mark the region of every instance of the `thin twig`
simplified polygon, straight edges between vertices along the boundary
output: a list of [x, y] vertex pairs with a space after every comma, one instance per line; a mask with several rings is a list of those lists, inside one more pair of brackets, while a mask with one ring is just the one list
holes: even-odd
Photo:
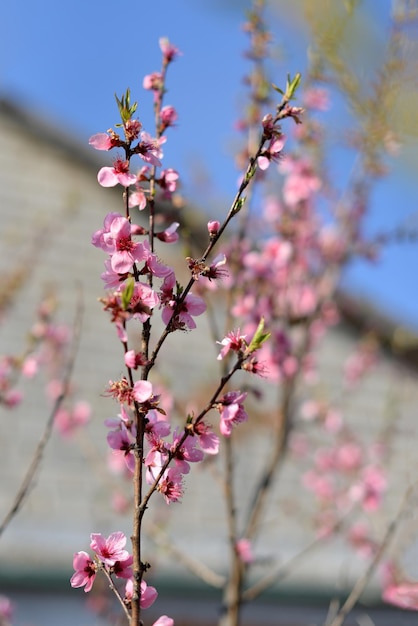
[[354, 607], [366, 587], [389, 544], [402, 519], [406, 514], [410, 505], [411, 495], [414, 487], [410, 487], [405, 493], [397, 514], [389, 525], [385, 535], [374, 557], [363, 575], [359, 578], [345, 602], [330, 622], [326, 621], [324, 626], [342, 626], [347, 616]]
[[69, 355], [63, 378], [62, 390], [55, 402], [45, 427], [44, 431], [35, 451], [33, 458], [26, 473], [12, 505], [0, 526], [0, 537], [12, 520], [18, 513], [27, 494], [34, 481], [46, 447], [51, 435], [56, 414], [67, 394], [76, 356], [78, 350], [81, 331], [81, 324], [83, 313], [83, 306], [80, 290], [79, 293], [78, 302], [73, 327], [73, 338], [70, 355]]
[[333, 526], [329, 536], [321, 536], [316, 538], [294, 555], [286, 562], [277, 566], [276, 568], [269, 572], [252, 585], [245, 590], [242, 595], [242, 601], [247, 602], [252, 601], [258, 597], [262, 593], [271, 586], [281, 581], [291, 574], [294, 568], [300, 561], [304, 562], [304, 558], [311, 552], [330, 538], [334, 533], [339, 531], [342, 525], [344, 520], [340, 518]]
[[106, 569], [104, 566], [101, 570], [108, 580], [110, 589], [113, 591], [122, 607], [127, 618], [130, 623], [131, 617], [131, 616], [127, 606], [126, 605], [121, 595], [116, 587], [110, 574]]
[[187, 555], [184, 551], [178, 548], [164, 530], [155, 524], [145, 527], [145, 533], [159, 546], [168, 552], [173, 557], [188, 569], [188, 570], [206, 583], [216, 588], [223, 588], [225, 584], [225, 577], [216, 573], [203, 563], [196, 560]]

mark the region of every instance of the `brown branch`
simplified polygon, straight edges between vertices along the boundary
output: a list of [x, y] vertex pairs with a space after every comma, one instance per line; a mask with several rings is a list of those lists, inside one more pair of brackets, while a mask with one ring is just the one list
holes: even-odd
[[67, 394], [76, 356], [78, 350], [81, 331], [81, 323], [83, 312], [83, 307], [80, 290], [79, 293], [78, 302], [73, 327], [73, 339], [71, 352], [68, 359], [64, 374], [62, 389], [60, 394], [55, 401], [41, 438], [38, 443], [34, 455], [11, 507], [0, 526], [0, 537], [20, 509], [23, 502], [28, 493], [30, 488], [33, 483], [44, 453], [47, 444], [51, 435], [56, 414]]
[[364, 573], [358, 580], [344, 603], [332, 620], [324, 623], [324, 626], [343, 626], [345, 619], [354, 607], [370, 580], [376, 568], [388, 547], [401, 521], [408, 511], [411, 497], [414, 487], [410, 487], [405, 493], [398, 511], [396, 515], [389, 525], [385, 535], [374, 557], [371, 561], [368, 567]]
[[319, 546], [323, 545], [333, 534], [341, 529], [344, 520], [340, 519], [332, 527], [330, 535], [317, 537], [293, 556], [285, 563], [279, 565], [245, 590], [242, 595], [242, 601], [245, 602], [253, 601], [255, 599], [271, 586], [286, 578], [292, 572], [293, 568], [311, 552]]
[[225, 577], [216, 573], [203, 563], [197, 561], [189, 556], [182, 550], [178, 548], [164, 530], [155, 524], [149, 525], [144, 529], [145, 533], [159, 546], [165, 550], [180, 563], [185, 566], [188, 570], [206, 583], [216, 588], [223, 588], [225, 584]]
[[126, 605], [121, 595], [116, 587], [110, 574], [104, 567], [101, 570], [108, 580], [110, 589], [113, 591], [122, 607], [125, 614], [128, 620], [129, 623], [131, 619], [131, 616], [127, 606]]

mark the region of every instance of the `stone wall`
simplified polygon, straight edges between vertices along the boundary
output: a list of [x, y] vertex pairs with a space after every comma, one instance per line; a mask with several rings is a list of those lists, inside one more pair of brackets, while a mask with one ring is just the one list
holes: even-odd
[[[88, 547], [90, 532], [109, 533], [119, 528], [129, 534], [130, 519], [111, 512], [109, 505], [109, 487], [124, 490], [118, 477], [107, 474], [104, 419], [113, 416], [118, 406], [102, 395], [108, 379], [119, 377], [123, 371], [119, 344], [97, 298], [103, 293], [100, 278], [105, 255], [90, 244], [91, 234], [100, 227], [106, 212], [119, 210], [120, 192], [101, 189], [94, 178], [102, 161], [71, 139], [7, 107], [0, 110], [0, 178], [1, 244], [0, 265], [3, 276], [24, 260], [28, 278], [0, 328], [0, 353], [18, 352], [44, 287], [53, 287], [60, 303], [60, 317], [71, 325], [76, 309], [77, 291], [81, 287], [84, 310], [81, 341], [73, 378], [80, 396], [93, 406], [93, 418], [87, 429], [66, 442], [54, 432], [35, 483], [23, 507], [0, 541], [0, 560], [9, 573], [34, 573], [46, 576], [53, 570], [71, 573], [72, 553]], [[414, 373], [401, 367], [387, 354], [374, 373], [362, 383], [362, 394], [343, 397], [354, 429], [360, 428], [370, 443], [391, 412], [401, 416], [394, 429], [395, 442], [393, 462], [400, 489], [394, 488], [385, 516], [379, 523], [383, 527], [395, 510], [403, 488], [416, 474], [416, 411], [418, 395]], [[167, 533], [193, 557], [222, 572], [226, 549], [225, 514], [218, 478], [223, 469], [217, 462], [194, 468], [186, 479], [185, 506], [165, 504], [156, 497], [151, 517], [161, 523], [167, 522]], [[0, 518], [7, 511], [28, 465], [50, 412], [38, 381], [25, 382], [27, 396], [22, 406], [11, 412], [0, 408]], [[301, 468], [288, 464], [282, 469], [282, 478], [270, 502], [265, 530], [256, 551], [264, 558], [288, 559], [315, 538], [309, 522], [312, 503], [300, 485]], [[206, 386], [217, 369], [215, 345], [208, 339], [207, 321], [199, 317], [197, 332], [173, 334], [163, 351], [165, 367], [155, 375], [163, 381], [171, 380], [185, 408], [198, 398], [199, 385]], [[295, 569], [294, 584], [327, 586], [339, 578], [342, 584], [362, 567], [341, 544], [332, 544], [319, 555], [312, 553], [302, 570]], [[345, 391], [341, 388], [342, 364], [358, 338], [343, 324], [331, 333], [320, 351], [320, 365], [327, 392], [339, 404]], [[244, 498], [237, 503], [240, 510], [255, 480], [256, 472], [266, 455], [264, 432], [251, 422], [243, 426], [239, 441], [244, 451], [237, 474], [237, 488]], [[179, 564], [159, 550], [148, 540], [149, 560], [161, 565], [160, 571], [179, 577]], [[172, 263], [180, 246], [164, 247]], [[276, 390], [268, 390], [272, 411]]]

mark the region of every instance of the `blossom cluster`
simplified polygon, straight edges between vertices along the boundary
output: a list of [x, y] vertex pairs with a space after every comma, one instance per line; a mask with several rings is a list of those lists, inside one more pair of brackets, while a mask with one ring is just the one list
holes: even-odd
[[[109, 258], [105, 261], [105, 272], [101, 274], [106, 288], [114, 290], [103, 300], [106, 310], [110, 311], [112, 320], [116, 325], [121, 342], [126, 342], [125, 324], [132, 319], [136, 319], [143, 323], [150, 318], [155, 308], [161, 308], [163, 322], [167, 324], [171, 322], [173, 329], [194, 329], [197, 325], [192, 317], [201, 315], [207, 309], [203, 299], [190, 293], [181, 301], [181, 307], [177, 306], [181, 296], [173, 269], [160, 261], [155, 253], [151, 251], [148, 241], [134, 241], [139, 229], [131, 224], [130, 220], [117, 213], [110, 213], [105, 218], [103, 228], [93, 233], [92, 244], [107, 253]], [[151, 287], [149, 283], [138, 278], [145, 275], [163, 279], [159, 290]], [[172, 225], [165, 232], [164, 242], [174, 242]]]
[[54, 426], [62, 436], [69, 436], [77, 428], [86, 424], [90, 420], [91, 406], [85, 401], [75, 401], [75, 388], [64, 384], [65, 370], [68, 358], [68, 347], [71, 337], [70, 329], [65, 325], [57, 322], [54, 317], [56, 306], [55, 299], [49, 294], [41, 302], [36, 313], [36, 319], [27, 335], [26, 346], [23, 352], [17, 355], [8, 354], [0, 355], [0, 404], [7, 408], [12, 409], [20, 405], [24, 399], [23, 386], [19, 385], [21, 378], [25, 381], [37, 379], [43, 372], [45, 380], [45, 394], [48, 400], [53, 403], [61, 396], [65, 396], [65, 403], [60, 405], [54, 415]]
[[[185, 288], [180, 283], [173, 268], [160, 260], [155, 251], [156, 240], [166, 244], [178, 241], [178, 222], [173, 222], [160, 231], [155, 231], [156, 220], [149, 220], [148, 228], [133, 223], [131, 212], [137, 207], [141, 211], [147, 208], [154, 212], [158, 190], [162, 199], [170, 199], [177, 187], [179, 173], [169, 168], [157, 173], [162, 164], [166, 130], [179, 118], [173, 106], [162, 106], [166, 67], [179, 51], [165, 39], [160, 44], [163, 55], [163, 71], [150, 74], [144, 80], [144, 88], [153, 91], [156, 115], [156, 138], [143, 130], [141, 122], [133, 117], [138, 105], [131, 104], [129, 89], [117, 102], [121, 118], [120, 131], [111, 130], [91, 136], [90, 145], [99, 150], [121, 149], [124, 154], [115, 159], [112, 166], [103, 166], [97, 176], [100, 186], [107, 187], [121, 185], [124, 189], [125, 215], [115, 212], [106, 214], [102, 227], [92, 235], [92, 244], [106, 254], [105, 269], [101, 276], [107, 293], [101, 300], [122, 345], [127, 375], [109, 382], [106, 393], [119, 403], [118, 417], [105, 420], [112, 467], [124, 468], [125, 474], [138, 479], [139, 467], [149, 490], [145, 502], [157, 490], [169, 504], [182, 498], [184, 477], [190, 470], [191, 463], [201, 462], [206, 454], [215, 455], [219, 449], [219, 438], [205, 419], [207, 413], [213, 409], [219, 412], [221, 434], [229, 438], [234, 426], [249, 419], [244, 407], [247, 392], [229, 390], [223, 393], [223, 388], [236, 370], [241, 369], [258, 374], [263, 373], [263, 367], [254, 355], [268, 336], [261, 324], [249, 341], [237, 331], [231, 331], [221, 342], [222, 348], [219, 358], [228, 360], [233, 353], [235, 361], [205, 409], [196, 416], [189, 415], [183, 428], [172, 429], [166, 409], [170, 401], [166, 391], [161, 392], [147, 377], [154, 364], [155, 354], [150, 355], [149, 334], [151, 317], [159, 310], [166, 334], [180, 330], [193, 330], [196, 326], [195, 317], [205, 312], [206, 305], [202, 296], [192, 292], [192, 286], [198, 291], [203, 282], [210, 290], [218, 279], [227, 278], [226, 255], [221, 253], [212, 260], [186, 258], [191, 278]], [[138, 600], [133, 599], [134, 580], [140, 581], [140, 608], [147, 608], [156, 598], [156, 591], [142, 580], [142, 574], [132, 572], [133, 558], [125, 549], [126, 537], [119, 531], [105, 539], [99, 534], [92, 534], [90, 547], [95, 552], [93, 557], [83, 551], [76, 553], [73, 562], [75, 573], [71, 579], [72, 586], [90, 590], [98, 570], [103, 570], [107, 576], [126, 579], [123, 601], [130, 611]], [[272, 129], [271, 141], [260, 157], [260, 167], [277, 158], [283, 142]], [[128, 326], [132, 321], [142, 325], [142, 350], [135, 350], [129, 344]], [[209, 250], [223, 227], [216, 219], [208, 223]], [[252, 560], [246, 542], [240, 545], [243, 563]], [[138, 157], [144, 162], [136, 172], [133, 168], [133, 157]], [[170, 618], [162, 617], [155, 626], [171, 626]], [[133, 373], [139, 369], [142, 375], [135, 382]], [[134, 553], [139, 539], [133, 540]]]
[[[151, 383], [147, 381], [137, 381], [132, 392], [135, 399], [140, 405], [142, 411], [146, 413], [145, 438], [147, 445], [147, 452], [144, 458], [144, 465], [146, 469], [146, 480], [149, 485], [157, 483], [156, 488], [164, 497], [168, 504], [180, 500], [183, 492], [183, 476], [190, 471], [190, 463], [200, 462], [206, 454], [217, 454], [219, 446], [219, 439], [208, 424], [202, 420], [190, 429], [184, 430], [175, 429], [170, 440], [165, 439], [171, 434], [171, 426], [167, 418], [166, 412], [159, 407], [159, 395], [153, 393]], [[129, 471], [133, 473], [135, 466], [134, 450], [136, 439], [136, 426], [133, 414], [132, 405], [121, 404], [121, 411], [117, 418], [108, 419], [105, 423], [110, 429], [107, 440], [114, 456], [121, 458]], [[174, 467], [166, 467], [172, 459]]]
[[[90, 547], [94, 553], [93, 559], [86, 551], [79, 551], [74, 555], [73, 564], [75, 572], [71, 578], [71, 584], [73, 588], [84, 587], [84, 592], [89, 592], [92, 588], [97, 573], [100, 569], [104, 570], [110, 578], [115, 577], [126, 581], [124, 590], [123, 603], [129, 608], [132, 600], [133, 590], [133, 572], [132, 568], [133, 558], [125, 548], [127, 539], [123, 533], [119, 531], [111, 533], [106, 539], [99, 533], [92, 533]], [[155, 601], [158, 595], [157, 590], [142, 580], [140, 587], [140, 604], [143, 609], [149, 608]], [[174, 623], [172, 619], [162, 615], [152, 626], [172, 626]]]

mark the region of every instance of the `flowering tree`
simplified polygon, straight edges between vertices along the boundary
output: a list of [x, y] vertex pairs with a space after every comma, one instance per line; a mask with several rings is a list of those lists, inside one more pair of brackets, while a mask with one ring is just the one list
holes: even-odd
[[[344, 419], [342, 405], [321, 392], [316, 356], [320, 342], [339, 317], [337, 290], [342, 270], [355, 256], [374, 258], [381, 241], [368, 240], [362, 233], [371, 181], [383, 172], [383, 148], [388, 142], [388, 128], [380, 128], [371, 147], [360, 134], [356, 141], [361, 164], [343, 201], [326, 177], [321, 150], [324, 130], [315, 114], [329, 107], [329, 94], [322, 84], [330, 79], [321, 66], [319, 52], [301, 90], [301, 74], [288, 78], [285, 85], [271, 87], [265, 67], [270, 37], [262, 18], [263, 2], [256, 2], [245, 26], [250, 38], [249, 108], [239, 125], [248, 140], [236, 160], [241, 173], [237, 193], [223, 219], [209, 219], [203, 247], [185, 258], [189, 279], [182, 284], [174, 268], [164, 262], [164, 246], [179, 241], [178, 223], [164, 223], [158, 201], [172, 199], [180, 176], [173, 168], [161, 169], [167, 132], [177, 120], [177, 109], [165, 103], [167, 72], [180, 51], [166, 39], [161, 39], [162, 67], [144, 78], [143, 87], [154, 95], [155, 134], [144, 131], [129, 89], [117, 101], [121, 121], [112, 130], [92, 136], [90, 144], [99, 151], [117, 150], [113, 165], [100, 168], [97, 181], [104, 187], [122, 186], [123, 211], [109, 213], [92, 237], [92, 244], [106, 254], [102, 279], [107, 293], [100, 299], [119, 339], [125, 375], [108, 383], [107, 394], [119, 404], [118, 416], [106, 420], [107, 440], [114, 463], [122, 467], [132, 486], [132, 525], [131, 546], [123, 532], [91, 533], [89, 553], [83, 550], [74, 554], [71, 586], [91, 591], [98, 573], [105, 576], [130, 626], [144, 624], [143, 612], [157, 600], [157, 590], [146, 582], [149, 563], [143, 549], [144, 520], [154, 499], [161, 496], [168, 505], [181, 502], [186, 478], [193, 464], [218, 455], [224, 458], [221, 471], [227, 512], [228, 558], [227, 575], [212, 578], [223, 590], [221, 626], [239, 625], [242, 603], [252, 600], [283, 577], [290, 564], [273, 564], [254, 580], [253, 568], [259, 565], [256, 547], [283, 464], [293, 461], [302, 468], [302, 486], [312, 494], [315, 546], [337, 534], [369, 560], [365, 573], [327, 626], [341, 625], [377, 567], [401, 517], [405, 514], [412, 490], [408, 489], [398, 515], [377, 538], [367, 522], [380, 507], [389, 483], [385, 466], [388, 447], [383, 430], [372, 445], [366, 445], [357, 431]], [[208, 313], [218, 345], [219, 376], [199, 407], [183, 412], [182, 421], [173, 429], [168, 416], [172, 395], [153, 381], [153, 374], [173, 333], [196, 330], [196, 317]], [[235, 438], [244, 422], [251, 422], [259, 412], [266, 384], [277, 394], [265, 434], [270, 447], [248, 500], [247, 513], [238, 509], [235, 484], [240, 443]], [[392, 562], [383, 567], [384, 600], [408, 608], [417, 608], [416, 585], [404, 577]], [[376, 341], [367, 337], [345, 365], [344, 385], [349, 394], [374, 366], [378, 352]], [[163, 614], [153, 626], [170, 626], [174, 620]], [[219, 309], [225, 310], [224, 329], [219, 331]], [[137, 211], [147, 214], [145, 225], [139, 223]], [[164, 328], [160, 333], [154, 320], [158, 314]], [[376, 86], [376, 101], [385, 85]], [[246, 406], [255, 397], [256, 402], [251, 411]], [[309, 468], [303, 461], [311, 456]]]
[[[261, 136], [256, 152], [250, 159], [233, 203], [223, 223], [211, 220], [208, 224], [208, 244], [199, 259], [187, 258], [191, 276], [185, 287], [179, 284], [173, 268], [160, 262], [155, 252], [155, 239], [169, 243], [177, 240], [176, 223], [160, 233], [155, 233], [155, 199], [159, 188], [166, 197], [175, 190], [178, 174], [172, 170], [164, 170], [158, 176], [166, 130], [177, 118], [175, 108], [163, 106], [167, 68], [178, 54], [178, 50], [165, 39], [160, 41], [163, 58], [162, 70], [145, 78], [144, 87], [153, 91], [156, 123], [156, 138], [151, 137], [133, 117], [137, 107], [136, 103], [131, 104], [129, 89], [118, 101], [123, 137], [114, 130], [93, 136], [89, 143], [98, 150], [123, 149], [124, 155], [116, 159], [112, 167], [103, 167], [98, 174], [98, 182], [104, 186], [123, 185], [125, 214], [111, 213], [106, 216], [103, 227], [93, 235], [92, 243], [108, 255], [102, 277], [107, 288], [112, 288], [112, 292], [102, 299], [105, 308], [110, 314], [123, 348], [127, 376], [109, 383], [108, 393], [122, 405], [119, 420], [109, 422], [108, 442], [111, 448], [123, 456], [128, 469], [132, 472], [134, 483], [132, 557], [123, 549], [127, 538], [115, 532], [106, 540], [100, 535], [92, 535], [91, 547], [95, 553], [94, 561], [86, 552], [77, 553], [74, 558], [75, 573], [71, 581], [73, 586], [83, 586], [90, 591], [97, 569], [103, 570], [111, 581], [113, 575], [129, 579], [123, 596], [113, 587], [131, 624], [140, 624], [141, 609], [149, 605], [149, 590], [143, 578], [149, 566], [142, 560], [141, 541], [142, 521], [150, 499], [155, 492], [160, 492], [168, 503], [179, 501], [182, 495], [184, 475], [190, 471], [190, 463], [202, 461], [204, 454], [218, 453], [219, 440], [205, 420], [206, 415], [214, 408], [219, 412], [221, 434], [230, 437], [233, 426], [248, 419], [243, 403], [248, 394], [237, 391], [224, 391], [237, 370], [246, 369], [255, 373], [259, 372], [255, 355], [268, 337], [262, 319], [249, 340], [233, 332], [224, 339], [220, 357], [235, 353], [235, 361], [222, 376], [206, 406], [196, 415], [188, 415], [182, 430], [175, 430], [170, 441], [166, 441], [171, 429], [165, 419], [164, 398], [155, 392], [149, 376], [163, 345], [173, 332], [195, 329], [194, 317], [205, 312], [206, 305], [202, 297], [192, 293], [192, 289], [201, 278], [214, 282], [224, 275], [225, 256], [216, 257], [211, 263], [207, 259], [231, 220], [242, 209], [245, 199], [244, 194], [259, 166], [265, 169], [271, 159], [276, 158], [283, 144], [279, 122], [288, 117], [296, 117], [301, 110], [289, 104], [299, 83], [300, 75], [288, 83], [276, 111], [263, 119]], [[138, 321], [142, 326], [141, 351], [136, 351], [129, 346], [128, 323]], [[151, 323], [153, 312], [158, 306], [160, 310], [165, 329], [152, 346]], [[133, 225], [130, 212], [136, 206], [149, 209], [148, 229]], [[137, 155], [146, 163], [135, 176], [132, 172], [131, 159]], [[134, 372], [140, 368], [141, 376], [134, 381]], [[162, 282], [158, 291], [154, 283], [158, 279]], [[134, 241], [133, 236], [145, 237], [142, 241]]]

